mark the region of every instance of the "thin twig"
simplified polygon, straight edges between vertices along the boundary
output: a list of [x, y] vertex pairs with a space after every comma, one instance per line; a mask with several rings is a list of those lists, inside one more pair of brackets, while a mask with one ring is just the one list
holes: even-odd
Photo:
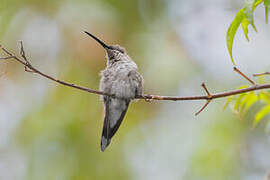
[[14, 58], [14, 56], [9, 56], [5, 57], [0, 57], [0, 60], [6, 60]]
[[21, 41], [19, 41], [20, 45], [20, 55], [24, 58], [26, 62], [28, 62], [27, 58], [26, 58], [24, 49], [23, 44], [23, 42]]
[[207, 101], [204, 105], [199, 111], [195, 113], [196, 116], [200, 114], [207, 106], [211, 101], [212, 100], [207, 100]]
[[195, 114], [196, 116], [200, 114], [207, 106], [211, 101], [212, 100], [212, 96], [208, 89], [207, 88], [205, 84], [206, 83], [202, 83], [202, 85], [201, 85], [205, 91], [207, 95], [208, 98], [207, 101], [201, 109], [196, 113]]
[[[240, 71], [236, 68], [235, 68], [237, 72], [254, 85], [254, 86], [246, 88], [227, 91], [228, 92], [222, 92], [214, 94], [210, 94], [205, 85], [206, 84], [202, 84], [203, 87], [207, 94], [208, 95], [196, 96], [188, 96], [184, 97], [170, 96], [147, 95], [146, 94], [142, 95], [136, 95], [135, 99], [156, 100], [179, 101], [200, 100], [207, 100], [206, 104], [202, 107], [200, 111], [195, 114], [198, 114], [203, 111], [206, 107], [211, 101], [211, 100], [236, 95], [248, 92], [266, 89], [270, 89], [270, 84], [262, 84], [256, 85], [256, 83], [247, 77]], [[13, 59], [25, 66], [33, 72], [62, 85], [70, 87], [91, 93], [93, 94], [104, 95], [115, 97], [115, 95], [106, 93], [81, 86], [71, 83], [54, 78], [38, 70], [37, 68], [33, 67], [25, 55], [22, 42], [21, 44], [20, 42], [21, 46], [21, 51], [22, 51], [21, 55], [23, 59], [13, 55], [13, 54], [4, 48], [0, 45], [0, 49], [2, 49], [8, 56], [3, 59], [8, 60]]]
[[253, 74], [254, 77], [262, 76], [266, 75], [270, 75], [270, 72], [263, 72], [265, 73], [261, 73]]
[[27, 66], [24, 66], [24, 69], [26, 72], [35, 73], [33, 70], [29, 70]]
[[202, 85], [201, 85], [204, 89], [209, 97], [209, 100], [212, 96], [210, 92], [209, 92], [205, 84], [206, 83], [202, 83]]
[[[32, 66], [28, 60], [25, 54], [24, 47], [23, 46], [23, 42], [21, 41], [19, 41], [20, 47], [20, 54], [22, 58], [23, 58], [27, 65], [28, 64], [30, 66]], [[33, 73], [36, 71], [31, 70], [26, 66], [24, 66], [25, 71], [28, 72]]]
[[236, 67], [234, 67], [234, 71], [236, 71], [238, 73], [247, 80], [253, 85], [255, 85], [257, 84], [243, 73]]

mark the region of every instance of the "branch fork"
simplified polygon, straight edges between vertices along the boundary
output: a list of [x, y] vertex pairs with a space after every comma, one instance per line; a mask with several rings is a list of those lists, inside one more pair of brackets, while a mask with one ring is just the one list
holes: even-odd
[[205, 84], [206, 83], [202, 83], [201, 85], [205, 91], [207, 95], [207, 100], [203, 107], [197, 112], [195, 114], [196, 116], [200, 114], [208, 105], [212, 100], [213, 98], [212, 94], [210, 93]]

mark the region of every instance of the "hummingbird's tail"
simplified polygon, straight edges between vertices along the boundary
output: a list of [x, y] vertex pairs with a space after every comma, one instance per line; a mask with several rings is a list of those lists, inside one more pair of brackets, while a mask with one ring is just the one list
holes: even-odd
[[130, 100], [123, 99], [119, 99], [107, 97], [104, 98], [105, 110], [105, 116], [104, 121], [102, 134], [101, 141], [101, 151], [104, 152], [105, 150], [109, 145], [111, 141], [111, 139], [119, 128], [129, 106]]

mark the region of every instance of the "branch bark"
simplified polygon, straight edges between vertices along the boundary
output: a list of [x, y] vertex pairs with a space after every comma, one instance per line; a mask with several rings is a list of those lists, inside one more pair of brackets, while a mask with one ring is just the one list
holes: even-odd
[[268, 75], [270, 75], [270, 72], [265, 72], [263, 73], [253, 74], [254, 77]]
[[[155, 100], [178, 101], [186, 101], [201, 100], [205, 100], [207, 101], [203, 107], [195, 114], [197, 115], [204, 110], [209, 103], [214, 99], [222, 98], [226, 97], [245, 93], [253, 91], [261, 90], [266, 89], [270, 89], [270, 84], [260, 84], [262, 85], [257, 84], [249, 78], [243, 73], [238, 69], [234, 66], [234, 71], [238, 72], [239, 74], [249, 81], [252, 85], [251, 87], [223, 92], [218, 93], [214, 94], [210, 94], [210, 93], [203, 82], [202, 86], [208, 95], [194, 96], [187, 96], [183, 97], [173, 96], [148, 95], [147, 94], [139, 95], [137, 95], [134, 99]], [[20, 58], [9, 51], [2, 46], [0, 44], [0, 49], [2, 49], [7, 56], [5, 57], [1, 57], [0, 60], [10, 60], [12, 59], [25, 66], [25, 71], [38, 74], [43, 77], [65, 86], [71, 87], [77, 89], [88, 92], [89, 93], [101, 95], [105, 95], [114, 97], [116, 96], [112, 94], [108, 94], [101, 91], [95, 90], [64, 81], [53, 77], [42, 72], [32, 65], [26, 56], [22, 42], [20, 42], [20, 52], [21, 58]]]

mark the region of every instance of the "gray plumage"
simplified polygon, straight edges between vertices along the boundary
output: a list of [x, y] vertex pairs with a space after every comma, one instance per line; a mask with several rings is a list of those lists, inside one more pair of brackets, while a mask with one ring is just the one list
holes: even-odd
[[111, 139], [114, 135], [118, 129], [127, 111], [130, 101], [135, 98], [136, 95], [141, 95], [143, 88], [143, 78], [138, 72], [137, 66], [128, 55], [125, 49], [118, 45], [114, 45], [108, 46], [90, 33], [86, 32], [86, 33], [97, 41], [105, 48], [107, 57], [107, 65], [106, 69], [101, 72], [100, 90], [106, 93], [115, 95], [116, 97], [102, 96], [104, 107], [105, 114], [102, 134], [101, 141], [101, 151], [103, 151], [107, 148], [110, 143]]

